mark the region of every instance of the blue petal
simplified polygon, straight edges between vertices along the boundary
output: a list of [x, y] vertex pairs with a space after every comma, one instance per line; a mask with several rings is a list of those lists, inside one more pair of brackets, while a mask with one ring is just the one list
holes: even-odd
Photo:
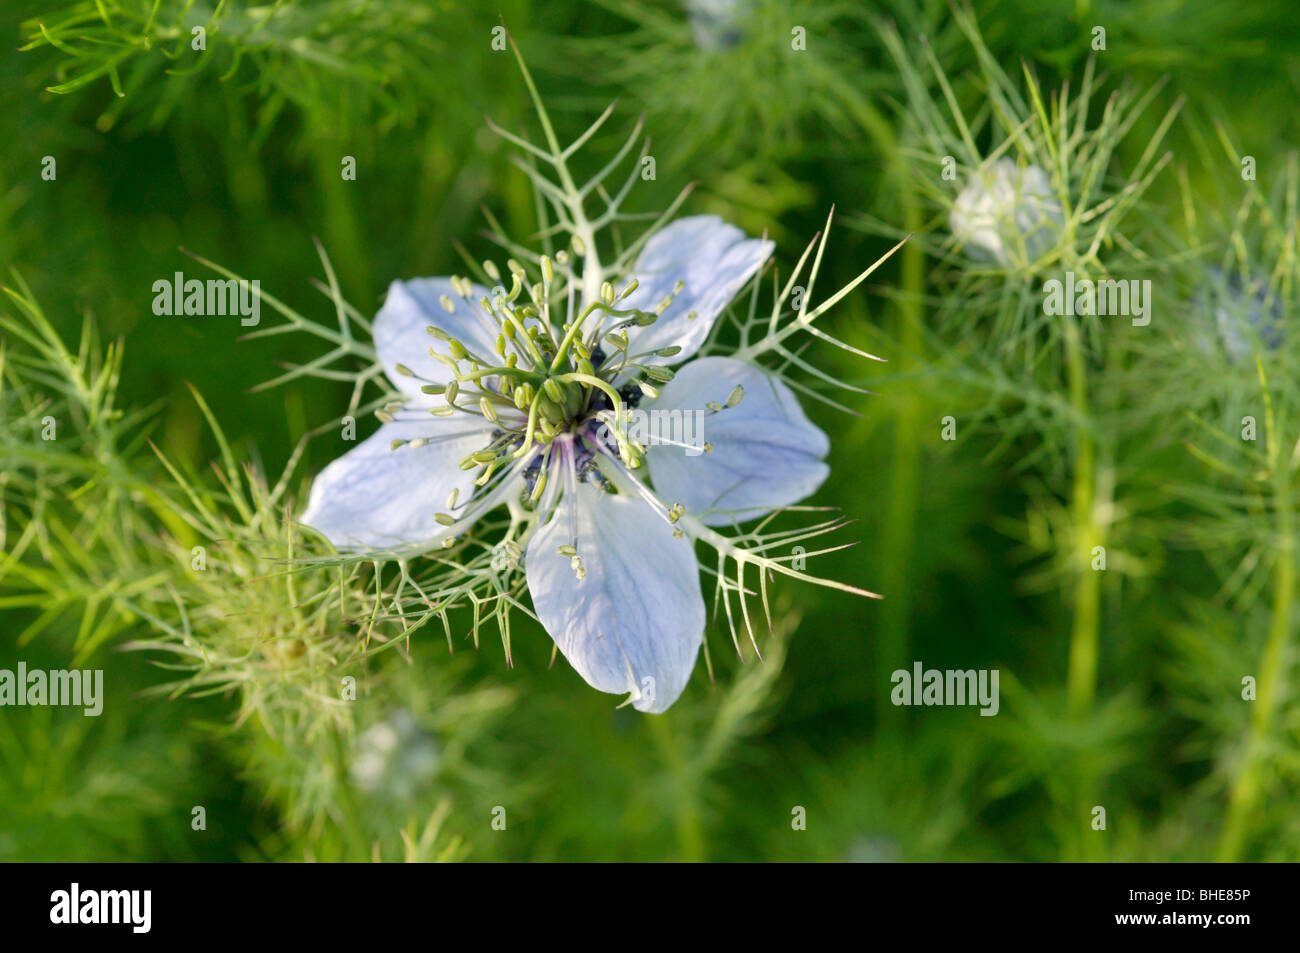
[[715, 320], [773, 251], [773, 242], [746, 238], [742, 230], [713, 215], [700, 215], [678, 219], [651, 236], [630, 273], [639, 280], [637, 289], [617, 306], [652, 312], [680, 280], [685, 286], [658, 320], [647, 328], [629, 328], [630, 353], [634, 355], [673, 346], [682, 347], [681, 353], [669, 359], [650, 359], [656, 363], [678, 363], [698, 352]]
[[[339, 551], [365, 551], [434, 543], [448, 534], [447, 528], [436, 521], [435, 514], [446, 511], [446, 500], [453, 489], [458, 491], [458, 507], [470, 502], [475, 472], [461, 470], [458, 463], [469, 454], [486, 446], [490, 439], [490, 427], [477, 426], [464, 415], [441, 419], [422, 412], [404, 412], [402, 419], [382, 425], [376, 433], [327, 466], [314, 480], [308, 504], [299, 521], [323, 534]], [[419, 438], [431, 441], [423, 446], [391, 448], [392, 440], [413, 440]]]
[[[701, 517], [706, 524], [718, 525], [755, 518], [776, 507], [794, 504], [815, 492], [830, 472], [823, 460], [830, 446], [826, 435], [807, 418], [789, 386], [754, 366], [730, 358], [712, 357], [696, 360], [678, 369], [676, 377], [662, 388], [659, 398], [642, 404], [643, 411], [681, 410], [684, 415], [702, 411], [694, 444], [712, 443], [712, 453], [703, 453], [665, 444], [648, 445], [646, 459], [656, 493], [667, 503], [682, 503], [694, 516], [717, 510]], [[737, 384], [745, 388], [740, 404], [715, 413], [706, 409], [709, 402], [724, 404]]]
[[[690, 540], [674, 538], [672, 528], [642, 500], [608, 493], [582, 482], [562, 498], [551, 520], [535, 533], [526, 551], [526, 576], [536, 614], [568, 662], [593, 687], [603, 692], [633, 695], [633, 706], [642, 712], [662, 713], [680, 696], [692, 672], [702, 640], [705, 612], [696, 560]], [[567, 556], [558, 554], [557, 547], [575, 544], [585, 570], [584, 578], [578, 579]]]
[[[373, 323], [373, 338], [380, 361], [391, 382], [403, 393], [424, 400], [420, 388], [425, 382], [448, 383], [453, 379], [450, 368], [429, 356], [429, 347], [441, 354], [449, 354], [448, 344], [427, 333], [429, 325], [439, 328], [481, 357], [491, 358], [498, 330], [481, 308], [480, 301], [490, 293], [481, 285], [472, 285], [472, 295], [468, 300], [455, 294], [449, 278], [438, 277], [391, 282], [385, 301]], [[399, 363], [414, 371], [417, 377], [413, 378], [398, 373], [395, 366]], [[449, 314], [440, 302], [444, 295], [450, 299], [454, 310]]]

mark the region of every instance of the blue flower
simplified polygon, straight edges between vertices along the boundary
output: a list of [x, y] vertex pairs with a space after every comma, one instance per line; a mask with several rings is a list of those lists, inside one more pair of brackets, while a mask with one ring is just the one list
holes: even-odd
[[[649, 237], [618, 292], [606, 281], [595, 300], [585, 300], [566, 258], [540, 259], [541, 280], [530, 283], [523, 267], [511, 262], [510, 288], [488, 289], [462, 278], [428, 278], [394, 282], [372, 328], [379, 361], [403, 399], [373, 436], [325, 468], [315, 481], [303, 519], [341, 550], [422, 552], [450, 543], [488, 512], [507, 505], [512, 515], [509, 548], [523, 563], [535, 613], [572, 667], [597, 690], [628, 696], [639, 711], [662, 713], [681, 695], [692, 671], [703, 636], [705, 608], [690, 528], [742, 522], [803, 500], [827, 477], [828, 437], [807, 419], [789, 386], [756, 365], [723, 356], [697, 357], [719, 315], [771, 256], [772, 242], [752, 239], [714, 215], [679, 219]], [[701, 423], [694, 443], [680, 439], [687, 419]], [[669, 423], [670, 433], [644, 427], [646, 420]]]
[[745, 34], [741, 22], [750, 13], [748, 0], [686, 0], [685, 4], [689, 17], [693, 38], [697, 46], [706, 50], [715, 50], [731, 48], [739, 44]]
[[1218, 338], [1230, 362], [1235, 363], [1253, 356], [1257, 342], [1269, 350], [1277, 350], [1283, 342], [1285, 326], [1282, 297], [1279, 289], [1271, 288], [1267, 276], [1255, 275], [1244, 281], [1236, 271], [1226, 275], [1221, 269], [1211, 267], [1208, 271], [1209, 277], [1198, 303], [1211, 305]]
[[973, 176], [957, 198], [948, 216], [952, 234], [973, 258], [993, 261], [1005, 268], [1030, 265], [1054, 245], [1063, 223], [1061, 204], [1053, 194], [1048, 174], [1033, 164], [1020, 169], [1012, 159], [1002, 158]]

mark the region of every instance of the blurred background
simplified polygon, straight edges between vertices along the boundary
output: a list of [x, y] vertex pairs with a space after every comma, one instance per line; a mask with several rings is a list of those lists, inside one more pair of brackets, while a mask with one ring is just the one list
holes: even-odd
[[[285, 3], [15, 0], [4, 5], [0, 96], [0, 258], [7, 295], [4, 331], [0, 668], [101, 668], [106, 673], [103, 715], [56, 708], [0, 709], [0, 860], [790, 860], [855, 861], [1300, 859], [1300, 729], [1293, 613], [1295, 342], [1285, 331], [1296, 293], [1295, 154], [1300, 45], [1290, 4], [1046, 3], [730, 2], [311, 0]], [[707, 629], [714, 679], [700, 665], [682, 699], [663, 717], [646, 717], [587, 687], [522, 614], [511, 632], [512, 667], [493, 631], [477, 645], [435, 623], [378, 652], [352, 620], [304, 641], [253, 599], [257, 542], [245, 546], [248, 575], [222, 577], [221, 538], [206, 582], [189, 563], [199, 535], [177, 510], [217, 509], [245, 530], [249, 521], [210, 464], [224, 455], [195, 391], [223, 430], [238, 480], [247, 464], [274, 486], [306, 432], [322, 428], [294, 464], [283, 498], [304, 499], [310, 477], [345, 448], [333, 424], [349, 405], [349, 383], [307, 378], [253, 390], [322, 350], [302, 334], [243, 340], [237, 318], [155, 316], [153, 282], [209, 274], [185, 250], [250, 279], [300, 313], [330, 325], [318, 239], [347, 301], [370, 317], [392, 279], [448, 274], [498, 252], [484, 233], [489, 217], [524, 244], [539, 228], [531, 186], [484, 120], [536, 136], [536, 122], [514, 59], [492, 45], [501, 17], [520, 46], [563, 139], [577, 137], [613, 99], [618, 110], [592, 146], [607, 158], [641, 115], [657, 174], [634, 190], [637, 209], [661, 209], [692, 182], [682, 213], [710, 212], [776, 240], [783, 275], [836, 208], [822, 280], [844, 285], [908, 232], [918, 236], [827, 316], [827, 330], [889, 362], [828, 356], [837, 374], [874, 392], [848, 401], [860, 418], [804, 402], [831, 439], [831, 478], [811, 502], [841, 509], [857, 546], [816, 560], [815, 572], [884, 594], [883, 602], [778, 581], [775, 632], [742, 660], [721, 622]], [[983, 155], [1023, 120], [990, 78], [992, 68], [1048, 119], [1090, 81], [1098, 88], [1079, 119], [1104, 147], [1099, 207], [1132, 195], [1121, 229], [1100, 230], [1096, 246], [1157, 287], [1151, 329], [1082, 326], [1086, 412], [1060, 365], [1022, 358], [1037, 332], [997, 333], [1041, 274], [972, 264], [952, 244], [938, 167], [921, 172], [929, 115], [964, 116]], [[1281, 339], [1238, 361], [1213, 342], [1222, 305], [1200, 291], [1212, 270], [1261, 275]], [[927, 668], [1000, 670], [1001, 710], [893, 706], [890, 673], [919, 661]], [[1082, 519], [1108, 554], [1105, 570], [1071, 564]], [[174, 655], [123, 649], [156, 637], [192, 648], [179, 686]], [[357, 678], [357, 702], [340, 713], [320, 700], [343, 675]], [[59, 441], [42, 441], [36, 422], [50, 413], [69, 423]], [[1139, 103], [1112, 129], [1115, 90]]]

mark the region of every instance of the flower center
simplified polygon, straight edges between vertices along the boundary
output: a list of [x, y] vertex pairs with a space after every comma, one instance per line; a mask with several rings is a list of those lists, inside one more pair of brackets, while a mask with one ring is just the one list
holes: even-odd
[[[443, 397], [443, 402], [429, 411], [437, 417], [466, 413], [493, 423], [489, 444], [460, 461], [462, 469], [480, 471], [473, 483], [480, 488], [521, 466], [530, 477], [524, 501], [532, 506], [541, 498], [554, 442], [563, 434], [571, 437], [576, 457], [586, 466], [598, 450], [616, 452], [626, 466], [635, 469], [643, 464], [645, 448], [627, 438], [626, 413], [644, 396], [658, 396], [657, 386], [673, 379], [672, 370], [646, 359], [670, 357], [681, 351], [677, 346], [636, 354], [628, 331], [652, 324], [673, 301], [669, 294], [651, 311], [616, 307], [638, 287], [634, 278], [618, 293], [609, 282], [603, 282], [598, 300], [586, 303], [575, 317], [576, 281], [566, 252], [560, 252], [554, 262], [545, 255], [540, 260], [540, 280], [531, 283], [524, 267], [512, 259], [507, 264], [512, 283], [508, 292], [502, 284], [475, 302], [472, 282], [462, 277], [451, 278], [452, 290], [472, 308], [481, 308], [496, 336], [489, 354], [432, 323], [425, 330], [445, 347], [428, 349], [430, 356], [449, 368], [453, 379], [445, 384], [428, 381], [421, 388], [424, 393]], [[501, 282], [500, 270], [489, 260], [483, 267], [490, 280]], [[452, 296], [444, 295], [440, 303], [449, 315], [457, 311]], [[419, 378], [406, 365], [397, 365], [398, 373]]]

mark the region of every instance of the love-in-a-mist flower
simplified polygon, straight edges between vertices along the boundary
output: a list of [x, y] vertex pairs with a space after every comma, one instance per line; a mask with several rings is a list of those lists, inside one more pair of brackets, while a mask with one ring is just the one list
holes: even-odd
[[712, 50], [731, 48], [740, 43], [744, 35], [743, 20], [751, 11], [752, 0], [684, 0], [689, 17], [693, 40], [701, 49]]
[[949, 222], [952, 233], [968, 254], [977, 259], [990, 260], [1005, 268], [1022, 267], [1033, 262], [1055, 244], [1063, 219], [1061, 205], [1052, 190], [1050, 180], [1045, 171], [1034, 165], [1020, 167], [1013, 159], [1001, 158], [974, 174], [957, 198], [950, 212]]
[[372, 725], [357, 738], [355, 755], [350, 766], [350, 777], [360, 790], [372, 795], [382, 794], [397, 800], [410, 800], [437, 772], [441, 759], [436, 738], [422, 728], [408, 709], [398, 709], [383, 720]]
[[[628, 695], [638, 710], [662, 713], [683, 693], [701, 645], [706, 614], [692, 538], [681, 527], [733, 524], [797, 502], [814, 492], [827, 476], [827, 436], [809, 421], [788, 385], [756, 365], [723, 356], [695, 358], [719, 315], [771, 255], [772, 243], [751, 238], [713, 215], [682, 218], [650, 236], [620, 287], [577, 280], [566, 252], [540, 260], [540, 281], [512, 260], [507, 276], [487, 266], [493, 290], [459, 277], [394, 281], [372, 328], [382, 368], [403, 397], [382, 413], [379, 431], [319, 474], [302, 519], [342, 550], [420, 552], [452, 541], [488, 512], [505, 504], [521, 532], [501, 543], [502, 564], [523, 565], [535, 613], [567, 660], [588, 683], [601, 691]], [[646, 429], [628, 426], [636, 414], [663, 421], [699, 420], [699, 441], [685, 442], [680, 425], [642, 440]]]
[[1231, 363], [1251, 358], [1257, 346], [1272, 350], [1282, 345], [1285, 327], [1282, 296], [1279, 288], [1271, 288], [1267, 277], [1257, 275], [1244, 282], [1236, 270], [1227, 275], [1215, 267], [1208, 270], [1206, 285], [1197, 304], [1202, 307], [1208, 303], [1213, 307], [1214, 335], [1200, 334], [1207, 349], [1215, 349], [1214, 337]]

